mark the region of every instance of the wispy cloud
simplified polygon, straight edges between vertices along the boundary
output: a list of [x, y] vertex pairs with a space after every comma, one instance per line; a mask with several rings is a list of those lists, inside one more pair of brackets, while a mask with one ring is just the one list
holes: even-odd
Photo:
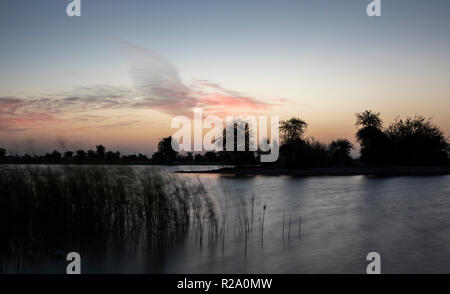
[[182, 81], [175, 66], [165, 59], [148, 49], [142, 48], [126, 42], [121, 42], [125, 55], [130, 61], [130, 75], [134, 83], [135, 87], [142, 96], [143, 100], [133, 104], [137, 107], [146, 107], [153, 108], [172, 115], [190, 113], [192, 108], [197, 107], [202, 107], [207, 113], [226, 115], [237, 115], [257, 112], [266, 110], [286, 102], [279, 98], [262, 101], [254, 97], [242, 94], [237, 91], [229, 90], [216, 83], [211, 82], [207, 80], [198, 80], [188, 84]]
[[[104, 85], [79, 87], [62, 92], [42, 93], [32, 97], [22, 97], [10, 96], [0, 97], [0, 131], [9, 132], [19, 132], [63, 124], [79, 123], [92, 124], [96, 127], [107, 128], [118, 128], [122, 126], [131, 126], [139, 122], [132, 116], [112, 121], [107, 115], [98, 115], [98, 112], [121, 109], [149, 109], [156, 110], [169, 115], [191, 114], [194, 107], [202, 107], [205, 113], [214, 114], [219, 116], [252, 114], [265, 111], [288, 101], [278, 98], [261, 100], [255, 97], [224, 88], [220, 84], [205, 80], [196, 80], [189, 83], [183, 82], [179, 76], [177, 68], [167, 60], [148, 49], [136, 46], [132, 44], [120, 41], [124, 55], [130, 63], [129, 74], [135, 87], [123, 87]], [[73, 128], [81, 128], [78, 124]]]

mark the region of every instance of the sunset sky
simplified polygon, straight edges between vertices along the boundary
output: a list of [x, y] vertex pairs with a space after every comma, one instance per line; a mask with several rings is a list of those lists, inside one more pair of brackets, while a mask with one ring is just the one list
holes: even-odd
[[298, 115], [309, 123], [308, 135], [325, 142], [342, 136], [354, 142], [354, 113], [369, 109], [380, 112], [386, 124], [398, 116], [421, 114], [434, 120], [450, 137], [450, 0], [382, 0], [382, 16], [373, 18], [366, 15], [367, 0], [270, 0], [232, 0], [222, 1], [200, 0], [81, 0], [81, 17], [66, 16], [66, 0], [33, 1], [1, 0], [0, 8], [0, 146], [12, 151], [38, 153], [56, 148], [60, 150], [90, 148], [101, 142], [109, 149], [150, 154], [155, 150], [158, 140], [175, 132], [169, 125], [175, 115], [191, 113], [192, 107], [202, 107], [208, 113], [221, 115], [273, 114], [285, 119]]

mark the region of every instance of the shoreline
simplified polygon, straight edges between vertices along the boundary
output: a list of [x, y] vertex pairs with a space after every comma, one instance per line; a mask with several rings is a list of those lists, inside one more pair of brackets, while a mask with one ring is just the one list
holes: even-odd
[[254, 167], [242, 167], [222, 168], [214, 170], [192, 171], [175, 171], [175, 173], [186, 173], [209, 174], [241, 175], [250, 176], [262, 175], [273, 176], [279, 176], [284, 175], [305, 177], [318, 176], [353, 176], [357, 175], [376, 176], [425, 176], [446, 175], [450, 175], [450, 166], [401, 166], [379, 167], [330, 167], [316, 168], [292, 169], [281, 167]]

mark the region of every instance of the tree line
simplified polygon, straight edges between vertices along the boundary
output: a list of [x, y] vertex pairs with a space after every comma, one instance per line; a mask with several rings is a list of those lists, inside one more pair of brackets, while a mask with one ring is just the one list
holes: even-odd
[[140, 154], [123, 155], [118, 151], [107, 151], [104, 145], [97, 145], [95, 150], [83, 150], [60, 152], [56, 150], [42, 155], [31, 155], [27, 154], [21, 155], [7, 155], [7, 151], [3, 148], [0, 148], [0, 162], [6, 163], [29, 164], [147, 164], [152, 162], [146, 155], [139, 153]]
[[[348, 139], [338, 139], [326, 144], [305, 135], [308, 125], [303, 119], [295, 117], [280, 122], [280, 153], [277, 162], [263, 164], [299, 168], [337, 166], [367, 165], [374, 166], [401, 165], [449, 165], [450, 146], [446, 139], [443, 131], [429, 119], [419, 115], [402, 119], [398, 118], [393, 122], [385, 127], [379, 113], [367, 110], [356, 115], [356, 139], [360, 146], [360, 158], [353, 158], [350, 153], [354, 147]], [[5, 163], [41, 164], [40, 163], [57, 164], [211, 164], [254, 165], [261, 164], [259, 160], [262, 151], [210, 151], [203, 153], [180, 153], [173, 150], [171, 146], [171, 137], [166, 137], [159, 142], [157, 150], [150, 158], [143, 154], [122, 155], [119, 151], [107, 151], [103, 145], [97, 145], [95, 150], [83, 150], [60, 152], [56, 150], [44, 155], [8, 155], [4, 148], [0, 148], [0, 162]], [[248, 150], [249, 140], [256, 140], [250, 136], [249, 124], [245, 123], [245, 150]], [[234, 150], [238, 150], [237, 145], [237, 126], [240, 122], [234, 121]], [[226, 143], [225, 129], [223, 135], [223, 148]]]
[[385, 128], [380, 113], [368, 110], [356, 114], [355, 126], [357, 126], [356, 139], [360, 146], [360, 156], [356, 160], [349, 155], [354, 146], [346, 139], [337, 139], [328, 144], [324, 144], [311, 138], [305, 138], [307, 123], [299, 118], [294, 118], [280, 123], [281, 140], [279, 164], [294, 167], [328, 166], [351, 165], [390, 166], [397, 165], [410, 166], [415, 165], [419, 166], [428, 165], [449, 165], [450, 146], [446, 139], [443, 131], [429, 119], [419, 115], [403, 119], [397, 118]]

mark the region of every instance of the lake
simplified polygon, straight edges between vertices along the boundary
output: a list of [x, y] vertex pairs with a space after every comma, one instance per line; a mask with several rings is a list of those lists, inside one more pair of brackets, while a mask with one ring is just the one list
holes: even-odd
[[[178, 174], [182, 178], [192, 182], [201, 181], [215, 205], [221, 227], [220, 238], [205, 238], [201, 242], [196, 232], [187, 232], [182, 240], [166, 250], [156, 253], [138, 251], [110, 251], [106, 247], [104, 256], [95, 258], [82, 256], [83, 273], [366, 273], [366, 255], [370, 252], [378, 252], [381, 256], [381, 273], [450, 273], [450, 264], [447, 260], [450, 254], [450, 176], [406, 177], [336, 176], [318, 177], [262, 176], [239, 176], [212, 174]], [[27, 272], [59, 272], [61, 261], [37, 258], [30, 263]], [[170, 170], [205, 169], [205, 166], [164, 168]]]
[[[373, 251], [380, 253], [382, 262], [382, 273], [450, 273], [450, 263], [446, 261], [450, 256], [450, 176], [377, 178], [364, 176], [321, 177], [295, 178], [286, 176], [276, 177], [266, 177], [262, 176], [239, 178], [231, 176], [209, 175], [198, 176], [210, 193], [220, 199], [222, 210], [228, 202], [237, 201], [249, 203], [253, 195], [262, 203], [266, 203], [263, 243], [256, 237], [251, 236], [245, 257], [242, 240], [237, 237], [226, 240], [225, 251], [220, 248], [209, 248], [201, 250], [191, 247], [183, 248], [168, 260], [163, 272], [192, 273], [202, 273], [207, 272], [224, 273], [365, 273], [367, 263], [366, 254]], [[291, 228], [290, 239], [287, 235], [289, 218], [291, 218]], [[284, 234], [282, 228], [284, 214], [285, 227]], [[301, 216], [300, 238], [298, 223]]]

